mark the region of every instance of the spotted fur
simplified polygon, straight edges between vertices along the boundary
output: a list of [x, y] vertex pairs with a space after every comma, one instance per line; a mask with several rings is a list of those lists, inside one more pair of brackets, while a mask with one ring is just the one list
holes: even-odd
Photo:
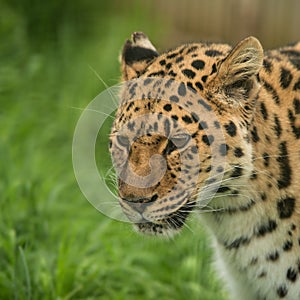
[[[134, 222], [137, 229], [143, 233], [157, 235], [171, 235], [184, 226], [187, 217], [193, 211], [198, 211], [204, 224], [211, 230], [219, 273], [226, 281], [234, 299], [253, 300], [300, 299], [300, 177], [298, 173], [300, 169], [300, 43], [264, 52], [258, 40], [252, 37], [246, 38], [234, 47], [225, 44], [203, 43], [186, 44], [160, 55], [144, 33], [134, 33], [131, 40], [125, 43], [121, 57], [122, 78], [125, 83], [121, 93], [121, 100], [111, 133], [111, 152], [115, 166], [119, 171], [119, 192], [120, 204], [128, 218]], [[144, 185], [137, 187], [133, 178], [141, 178]], [[156, 178], [160, 178], [152, 185], [145, 184]]]

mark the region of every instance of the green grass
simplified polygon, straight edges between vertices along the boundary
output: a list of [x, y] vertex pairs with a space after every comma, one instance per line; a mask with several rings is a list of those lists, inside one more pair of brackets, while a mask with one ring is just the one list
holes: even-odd
[[[140, 28], [157, 37], [159, 24], [152, 24], [150, 18], [145, 15], [127, 13], [107, 16], [104, 11], [97, 31], [89, 36], [77, 35], [67, 26], [60, 28], [55, 42], [44, 41], [43, 36], [38, 34], [34, 44], [24, 28], [27, 16], [2, 4], [0, 16], [2, 24], [0, 54], [1, 61], [0, 76], [0, 262], [0, 299], [111, 299], [116, 300], [149, 299], [196, 299], [211, 300], [224, 299], [210, 266], [211, 254], [206, 237], [198, 223], [193, 221], [193, 232], [186, 229], [181, 236], [171, 241], [151, 239], [133, 233], [130, 225], [113, 220], [96, 211], [82, 195], [77, 185], [72, 169], [72, 136], [81, 111], [104, 87], [89, 66], [96, 70], [108, 85], [117, 84], [119, 76], [118, 53], [124, 39], [133, 31]], [[100, 28], [105, 21], [105, 30]]]

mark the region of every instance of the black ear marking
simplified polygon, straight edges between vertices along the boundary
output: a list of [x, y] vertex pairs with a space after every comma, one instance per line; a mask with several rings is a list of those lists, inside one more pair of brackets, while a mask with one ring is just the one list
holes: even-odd
[[131, 37], [131, 40], [127, 40], [124, 45], [121, 56], [122, 80], [129, 80], [137, 77], [142, 73], [143, 73], [149, 64], [151, 60], [159, 55], [155, 48], [145, 34], [141, 32], [134, 32]]
[[150, 49], [139, 47], [141, 46], [132, 46], [132, 42], [128, 41], [127, 41], [124, 46], [122, 56], [125, 62], [125, 63], [130, 65], [134, 63], [135, 62], [152, 60], [153, 58], [158, 56], [157, 52]]
[[132, 41], [128, 40], [125, 42], [122, 53], [122, 58], [125, 62], [125, 63], [130, 65], [134, 63], [134, 62], [147, 61], [151, 60], [159, 55], [158, 54], [158, 53], [148, 38], [144, 33], [140, 32], [134, 32], [132, 35]]

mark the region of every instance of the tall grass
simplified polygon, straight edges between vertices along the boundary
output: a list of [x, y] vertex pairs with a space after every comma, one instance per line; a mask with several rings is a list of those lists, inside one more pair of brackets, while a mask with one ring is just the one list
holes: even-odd
[[[103, 5], [78, 0], [74, 2], [46, 1], [1, 2], [0, 7], [0, 60], [0, 222], [0, 299], [112, 299], [116, 300], [139, 299], [224, 299], [210, 267], [211, 256], [207, 241], [200, 226], [196, 224], [193, 232], [187, 230], [174, 241], [162, 241], [138, 236], [132, 232], [130, 225], [114, 221], [96, 211], [84, 198], [77, 185], [73, 174], [71, 158], [72, 135], [81, 111], [104, 87], [90, 67], [96, 70], [109, 86], [118, 82], [119, 75], [117, 58], [123, 41], [132, 31], [141, 29], [157, 37], [160, 24], [158, 19], [149, 16], [138, 6], [115, 12], [115, 3]], [[92, 21], [84, 23], [91, 15]]]

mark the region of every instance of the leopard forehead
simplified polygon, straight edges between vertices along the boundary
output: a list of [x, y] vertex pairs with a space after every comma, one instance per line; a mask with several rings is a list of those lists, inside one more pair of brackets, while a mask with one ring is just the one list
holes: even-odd
[[176, 80], [184, 83], [189, 87], [200, 93], [202, 93], [206, 85], [214, 76], [217, 71], [217, 64], [227, 55], [231, 48], [230, 46], [219, 44], [209, 43], [211, 44], [195, 44], [184, 45], [161, 55], [156, 58], [147, 69], [147, 71], [141, 76], [150, 77], [154, 76], [175, 78]]

